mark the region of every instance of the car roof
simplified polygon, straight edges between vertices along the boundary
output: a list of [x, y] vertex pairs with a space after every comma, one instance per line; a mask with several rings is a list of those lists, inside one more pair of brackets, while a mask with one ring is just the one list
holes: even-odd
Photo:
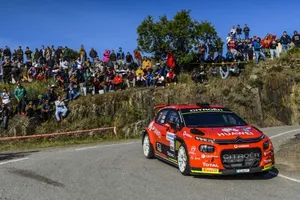
[[209, 108], [226, 108], [223, 106], [218, 105], [202, 104], [203, 105], [199, 104], [176, 104], [164, 105], [162, 104], [158, 106], [158, 108], [163, 109], [174, 109], [178, 110], [187, 109], [192, 109]]

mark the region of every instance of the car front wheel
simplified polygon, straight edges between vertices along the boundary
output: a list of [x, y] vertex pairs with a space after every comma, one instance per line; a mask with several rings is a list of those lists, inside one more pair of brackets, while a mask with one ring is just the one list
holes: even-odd
[[189, 159], [187, 153], [186, 146], [183, 144], [181, 144], [178, 151], [178, 163], [179, 171], [184, 175], [189, 175], [190, 173]]
[[148, 134], [145, 134], [143, 141], [143, 152], [145, 157], [149, 159], [150, 159], [154, 157], [154, 152], [153, 147], [150, 141]]

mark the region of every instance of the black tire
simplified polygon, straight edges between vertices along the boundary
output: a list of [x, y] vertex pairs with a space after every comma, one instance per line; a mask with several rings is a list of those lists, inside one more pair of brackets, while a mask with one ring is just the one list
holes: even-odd
[[142, 145], [143, 143], [143, 152], [145, 157], [149, 159], [155, 158], [154, 157], [154, 151], [153, 146], [150, 141], [150, 139], [148, 133], [146, 133], [143, 138]]
[[[183, 142], [181, 145], [180, 143], [180, 146], [178, 150], [177, 158], [179, 171], [180, 171], [182, 175], [186, 176], [190, 175], [190, 169], [189, 158], [186, 146]], [[184, 162], [184, 159], [186, 163], [185, 164], [181, 163]], [[185, 156], [185, 159], [184, 158]]]

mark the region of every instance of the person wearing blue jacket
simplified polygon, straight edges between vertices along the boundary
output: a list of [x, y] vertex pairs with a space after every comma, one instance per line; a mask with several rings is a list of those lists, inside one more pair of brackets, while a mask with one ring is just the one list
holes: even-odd
[[254, 38], [254, 40], [253, 44], [256, 60], [256, 64], [260, 63], [259, 62], [259, 59], [261, 56], [264, 61], [266, 60], [266, 56], [261, 52], [261, 45], [258, 38]]
[[287, 32], [285, 31], [284, 30], [282, 37], [280, 38], [280, 42], [282, 45], [282, 52], [284, 53], [290, 48], [289, 44], [291, 43], [291, 38], [288, 34], [287, 36]]

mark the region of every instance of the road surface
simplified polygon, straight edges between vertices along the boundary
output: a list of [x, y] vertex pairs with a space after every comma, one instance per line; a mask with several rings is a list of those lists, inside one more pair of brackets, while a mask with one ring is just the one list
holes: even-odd
[[[300, 177], [298, 173], [288, 174], [282, 174], [280, 168], [264, 176], [245, 175], [239, 176], [203, 177], [182, 176], [178, 169], [156, 159], [150, 160], [144, 158], [140, 140], [131, 140], [124, 143], [105, 144], [96, 146], [84, 146], [68, 148], [14, 153], [0, 153], [0, 200], [56, 200], [60, 199], [81, 200], [123, 199], [148, 200], [152, 199], [175, 200], [179, 199], [232, 200], [239, 199], [248, 200], [270, 200], [277, 199], [300, 200]], [[300, 132], [300, 126], [280, 127], [262, 129], [271, 137], [276, 148], [287, 139]]]

